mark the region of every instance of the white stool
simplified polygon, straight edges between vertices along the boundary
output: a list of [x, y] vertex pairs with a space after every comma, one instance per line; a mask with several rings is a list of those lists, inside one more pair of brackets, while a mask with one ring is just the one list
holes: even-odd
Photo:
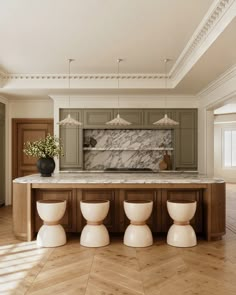
[[174, 224], [170, 228], [167, 235], [167, 244], [177, 247], [191, 247], [196, 246], [197, 242], [196, 236], [195, 232], [189, 222], [193, 217], [195, 213], [196, 209], [196, 201], [171, 201], [167, 200], [167, 207], [170, 217], [174, 220]]
[[59, 224], [59, 220], [63, 217], [66, 209], [66, 200], [40, 200], [36, 202], [37, 206], [37, 210], [40, 217], [44, 222], [39, 231], [37, 235], [37, 246], [42, 247], [56, 247], [64, 245], [66, 242], [66, 236], [64, 228]]
[[80, 206], [83, 217], [87, 220], [87, 226], [86, 224], [81, 233], [80, 240], [80, 245], [87, 247], [100, 247], [108, 245], [110, 242], [109, 236], [107, 228], [103, 225], [103, 221], [107, 215], [109, 210], [109, 206], [110, 204], [109, 200], [80, 200]]
[[153, 201], [145, 200], [125, 200], [124, 203], [124, 208], [126, 216], [130, 219], [130, 225], [126, 228], [124, 236], [124, 244], [131, 247], [147, 247], [153, 245], [153, 240], [152, 233], [150, 229], [146, 224], [146, 220], [150, 217], [152, 211], [153, 205]]

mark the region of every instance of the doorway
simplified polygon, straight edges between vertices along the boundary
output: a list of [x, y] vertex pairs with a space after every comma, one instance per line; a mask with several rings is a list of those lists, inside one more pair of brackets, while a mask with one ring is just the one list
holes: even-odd
[[4, 104], [0, 102], [0, 206], [4, 206], [5, 202], [5, 104]]

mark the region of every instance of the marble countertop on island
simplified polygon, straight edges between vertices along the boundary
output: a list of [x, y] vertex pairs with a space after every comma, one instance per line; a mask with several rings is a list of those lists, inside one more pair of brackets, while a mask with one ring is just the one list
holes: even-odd
[[210, 177], [196, 173], [187, 173], [179, 172], [175, 173], [171, 172], [159, 173], [107, 173], [85, 172], [63, 173], [62, 172], [53, 174], [54, 175], [50, 177], [41, 177], [40, 174], [36, 174], [17, 178], [13, 180], [14, 183], [51, 184], [201, 184], [220, 183], [224, 183], [224, 180], [222, 179]]

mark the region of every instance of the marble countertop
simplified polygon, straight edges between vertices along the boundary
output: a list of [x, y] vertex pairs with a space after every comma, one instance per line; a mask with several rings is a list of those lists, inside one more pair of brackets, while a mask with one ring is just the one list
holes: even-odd
[[60, 172], [61, 173], [56, 173], [51, 177], [41, 177], [40, 174], [36, 174], [17, 178], [12, 181], [15, 183], [50, 183], [54, 184], [56, 183], [63, 184], [67, 183], [76, 184], [158, 184], [167, 183], [178, 184], [176, 183], [184, 184], [191, 183], [189, 184], [210, 183], [222, 183], [225, 181], [223, 179], [207, 177], [206, 175], [202, 175], [197, 173], [189, 173], [179, 172], [175, 173], [171, 172], [159, 173], [120, 173], [78, 172], [68, 172], [64, 173]]

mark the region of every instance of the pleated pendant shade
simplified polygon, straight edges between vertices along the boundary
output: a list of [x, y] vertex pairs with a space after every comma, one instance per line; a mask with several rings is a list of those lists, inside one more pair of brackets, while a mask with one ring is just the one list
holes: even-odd
[[[66, 118], [57, 123], [58, 124], [61, 126], [66, 127], [77, 127], [82, 125], [82, 123], [81, 122], [74, 119], [74, 117], [73, 119], [69, 113]], [[74, 59], [68, 59], [69, 67], [68, 84], [68, 88], [70, 92], [70, 65], [73, 60], [74, 62]], [[70, 93], [69, 95], [69, 109], [70, 107]]]

